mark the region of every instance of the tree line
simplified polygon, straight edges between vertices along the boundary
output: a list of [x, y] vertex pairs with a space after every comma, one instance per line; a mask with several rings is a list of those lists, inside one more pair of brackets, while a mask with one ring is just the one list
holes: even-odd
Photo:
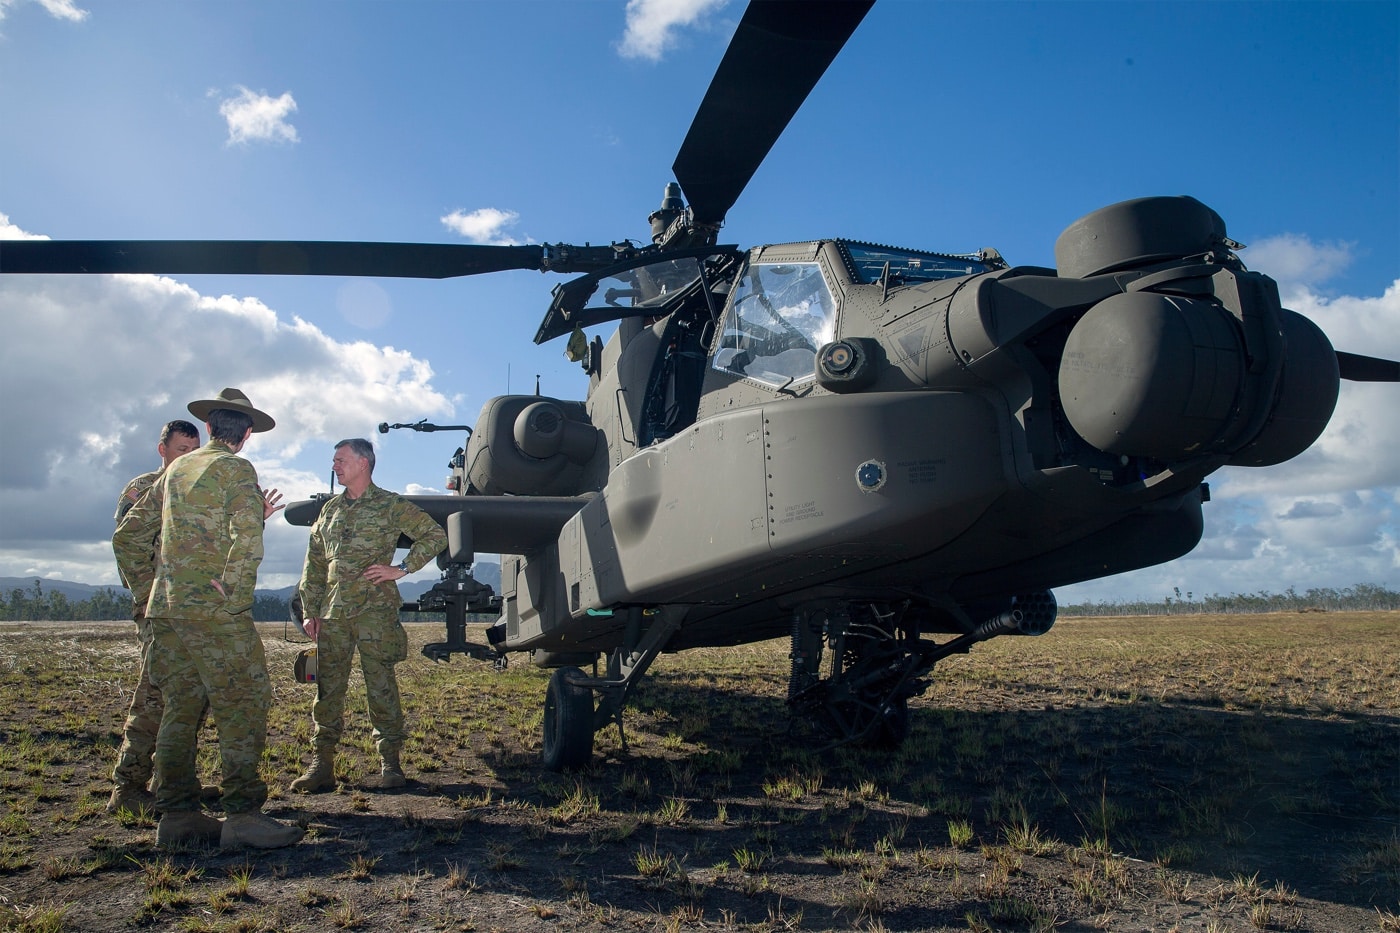
[[1160, 602], [1138, 601], [1100, 602], [1060, 606], [1062, 615], [1089, 616], [1224, 614], [1241, 614], [1275, 612], [1342, 611], [1383, 611], [1400, 609], [1400, 593], [1373, 584], [1357, 584], [1346, 588], [1311, 588], [1301, 593], [1291, 586], [1281, 593], [1260, 592], [1248, 594], [1212, 595], [1197, 597], [1190, 591], [1183, 594], [1179, 587]]
[[[109, 588], [98, 589], [87, 599], [76, 600], [57, 590], [44, 591], [41, 581], [36, 579], [28, 589], [14, 588], [7, 594], [0, 593], [0, 619], [7, 621], [81, 621], [130, 620], [132, 616], [132, 597], [125, 589]], [[268, 595], [256, 595], [252, 611], [254, 621], [282, 621], [289, 619], [289, 608], [287, 599]]]

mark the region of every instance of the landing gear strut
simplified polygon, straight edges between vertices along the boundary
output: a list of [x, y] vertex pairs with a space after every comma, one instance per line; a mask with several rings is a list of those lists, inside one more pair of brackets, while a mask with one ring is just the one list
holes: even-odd
[[[1050, 630], [1057, 612], [1054, 597], [1048, 590], [1011, 598], [1009, 607], [976, 625], [969, 619], [966, 633], [941, 644], [921, 639], [917, 624], [906, 620], [908, 605], [894, 606], [839, 604], [806, 607], [794, 613], [788, 705], [796, 713], [814, 724], [832, 739], [828, 748], [850, 743], [889, 748], [899, 747], [907, 736], [910, 724], [908, 700], [928, 689], [925, 678], [936, 662], [952, 654], [967, 652], [973, 644], [1003, 634], [1038, 635]], [[828, 677], [821, 677], [822, 655], [828, 647], [831, 655]]]
[[[552, 675], [547, 692], [544, 713], [542, 762], [547, 769], [557, 771], [586, 766], [591, 758], [594, 733], [612, 723], [617, 724], [623, 751], [627, 748], [622, 719], [622, 710], [627, 696], [678, 629], [684, 609], [680, 607], [665, 607], [658, 610], [626, 609], [624, 644], [609, 655], [605, 677], [590, 676], [576, 667], [561, 667]], [[594, 692], [600, 694], [597, 708], [592, 707]]]
[[[866, 605], [795, 613], [792, 636], [792, 673], [787, 700], [792, 710], [815, 724], [832, 738], [832, 746], [853, 743], [892, 748], [902, 743], [909, 730], [908, 698], [923, 692], [928, 683], [920, 678], [933, 666], [922, 662], [917, 635], [897, 625], [898, 613]], [[824, 680], [820, 675], [822, 655], [829, 645], [831, 657], [829, 675]]]

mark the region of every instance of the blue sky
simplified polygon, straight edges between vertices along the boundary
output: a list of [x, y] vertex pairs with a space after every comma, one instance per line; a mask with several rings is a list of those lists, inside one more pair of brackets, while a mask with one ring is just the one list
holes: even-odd
[[[644, 240], [676, 152], [743, 7], [740, 2], [481, 2], [0, 0], [0, 235], [72, 238], [261, 238], [523, 243]], [[1400, 359], [1400, 7], [1393, 3], [949, 3], [879, 0], [729, 214], [722, 241], [750, 245], [838, 235], [956, 253], [993, 245], [1014, 264], [1052, 265], [1055, 236], [1080, 215], [1117, 200], [1155, 194], [1192, 194], [1220, 212], [1248, 265], [1278, 278], [1286, 305], [1315, 318], [1339, 348]], [[371, 435], [380, 448], [379, 483], [403, 491], [440, 490], [456, 437], [373, 432], [378, 421], [472, 423], [484, 400], [508, 390], [581, 398], [587, 381], [558, 345], [530, 343], [558, 276], [516, 272], [442, 282], [189, 276], [0, 278], [6, 337], [0, 361], [0, 574], [115, 583], [109, 545], [112, 503], [127, 477], [155, 466], [154, 433], [192, 398], [238, 385], [280, 422], [246, 450], [266, 481], [298, 499], [326, 487], [333, 441]], [[1400, 587], [1400, 423], [1396, 387], [1345, 384], [1333, 426], [1310, 452], [1276, 469], [1216, 474], [1203, 544], [1187, 559], [1060, 592], [1061, 600], [1139, 598], [1375, 583]], [[262, 585], [288, 585], [298, 574], [306, 532], [277, 523], [270, 529]]]

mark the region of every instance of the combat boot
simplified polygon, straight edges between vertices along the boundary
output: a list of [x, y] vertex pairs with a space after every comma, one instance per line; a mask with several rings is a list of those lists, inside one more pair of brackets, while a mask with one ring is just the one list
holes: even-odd
[[398, 749], [382, 753], [381, 775], [378, 787], [382, 790], [396, 789], [404, 787], [407, 782], [400, 764], [400, 757]]
[[158, 847], [166, 848], [174, 845], [210, 842], [220, 839], [224, 828], [220, 820], [206, 815], [198, 810], [166, 813], [162, 816], [157, 827], [156, 843]]
[[231, 815], [223, 821], [220, 839], [220, 849], [247, 847], [263, 849], [278, 848], [290, 845], [301, 839], [305, 831], [303, 827], [278, 821], [258, 811]]
[[290, 789], [300, 793], [313, 793], [334, 789], [336, 785], [333, 768], [334, 764], [334, 752], [315, 751], [310, 765], [302, 775], [291, 782]]
[[115, 785], [106, 807], [106, 813], [115, 814], [120, 810], [125, 809], [134, 814], [144, 810], [148, 815], [156, 812], [154, 795], [143, 786], [129, 783]]

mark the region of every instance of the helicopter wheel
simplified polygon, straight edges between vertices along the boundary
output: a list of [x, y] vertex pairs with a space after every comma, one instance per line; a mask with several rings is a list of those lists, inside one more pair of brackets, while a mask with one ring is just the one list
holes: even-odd
[[889, 699], [882, 712], [874, 704], [884, 701], [882, 697], [874, 701], [857, 703], [848, 701], [828, 706], [821, 717], [837, 745], [851, 743], [867, 749], [890, 751], [899, 748], [907, 737], [910, 729], [910, 715], [906, 697]]
[[546, 693], [543, 722], [542, 762], [547, 770], [556, 772], [586, 766], [592, 757], [593, 733], [593, 697], [591, 689], [569, 683], [568, 677], [572, 675], [582, 678], [585, 674], [575, 666], [556, 669], [550, 679]]
[[866, 737], [862, 744], [874, 748], [889, 750], [897, 749], [908, 736], [910, 725], [910, 716], [906, 698], [902, 697], [889, 703], [880, 720]]

